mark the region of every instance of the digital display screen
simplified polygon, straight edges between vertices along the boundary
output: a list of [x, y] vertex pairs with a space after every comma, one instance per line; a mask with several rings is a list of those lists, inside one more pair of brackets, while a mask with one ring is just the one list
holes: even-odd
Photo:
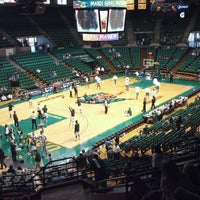
[[109, 15], [108, 28], [108, 32], [111, 32], [124, 31], [125, 20], [126, 10], [127, 9], [109, 9]]
[[79, 32], [86, 33], [107, 33], [124, 31], [125, 24], [126, 10], [127, 9], [82, 9], [78, 10], [75, 10], [75, 15], [77, 27], [77, 31]]
[[103, 33], [107, 31], [108, 17], [108, 11], [106, 10], [101, 10], [100, 13], [101, 29], [102, 34]]
[[89, 9], [85, 9], [81, 10], [75, 10], [75, 15], [77, 27], [77, 31], [80, 32], [93, 32], [95, 33], [100, 32], [99, 18], [98, 9], [94, 9], [87, 10]]

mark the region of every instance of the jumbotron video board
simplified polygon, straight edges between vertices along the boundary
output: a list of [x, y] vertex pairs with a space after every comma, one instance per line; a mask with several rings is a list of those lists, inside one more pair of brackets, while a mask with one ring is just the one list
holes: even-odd
[[74, 1], [73, 3], [73, 7], [75, 10], [75, 16], [77, 28], [77, 32], [82, 33], [83, 39], [85, 41], [106, 41], [119, 40], [119, 32], [123, 32], [125, 27], [126, 9], [126, 1], [124, 0], [93, 0], [95, 1], [88, 0], [85, 0], [81, 1]]

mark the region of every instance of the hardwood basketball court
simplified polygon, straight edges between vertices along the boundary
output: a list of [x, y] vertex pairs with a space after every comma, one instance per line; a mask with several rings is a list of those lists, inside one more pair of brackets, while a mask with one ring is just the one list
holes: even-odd
[[[132, 118], [126, 116], [124, 113], [130, 106], [133, 112], [133, 118], [141, 113], [145, 93], [143, 83], [144, 80], [138, 80], [134, 77], [130, 77], [130, 86], [129, 91], [125, 91], [125, 77], [121, 76], [117, 81], [117, 85], [115, 85], [111, 77], [102, 81], [101, 88], [98, 90], [95, 82], [90, 84], [89, 88], [84, 85], [78, 88], [78, 96], [80, 97], [86, 94], [88, 95], [103, 92], [115, 95], [120, 98], [124, 98], [126, 100], [111, 103], [107, 116], [104, 112], [104, 106], [101, 104], [88, 104], [82, 103], [82, 114], [79, 110], [76, 102], [77, 98], [70, 98], [68, 90], [45, 97], [38, 98], [33, 100], [33, 104], [31, 106], [26, 101], [22, 103], [14, 105], [14, 110], [17, 112], [19, 120], [24, 120], [30, 118], [32, 111], [37, 111], [37, 104], [40, 103], [41, 107], [47, 105], [49, 115], [53, 114], [67, 118], [51, 125], [48, 125], [44, 130], [49, 142], [67, 149], [65, 154], [77, 153], [76, 147], [80, 153], [81, 148], [92, 147], [91, 141], [98, 141], [99, 136], [109, 130], [122, 123], [125, 123]], [[156, 106], [165, 102], [170, 99], [182, 94], [188, 90], [192, 89], [192, 85], [189, 86], [185, 84], [173, 84], [166, 80], [161, 82], [161, 86], [158, 95], [159, 97], [156, 102]], [[75, 141], [74, 131], [72, 127], [69, 127], [70, 119], [69, 105], [75, 109], [75, 118], [80, 124], [80, 140]], [[13, 120], [9, 118], [8, 108], [6, 107], [1, 109], [1, 116], [0, 123], [2, 127], [6, 124], [13, 124]], [[55, 160], [56, 159], [62, 157], [64, 153], [59, 153], [59, 148], [53, 150], [50, 150]], [[135, 86], [140, 86], [141, 90], [138, 98], [136, 101]], [[151, 85], [150, 89], [154, 88], [152, 80], [148, 80]], [[151, 103], [147, 103], [147, 111], [150, 109]], [[39, 129], [34, 132], [39, 135]], [[31, 118], [29, 122], [31, 128]], [[56, 154], [54, 154], [54, 150], [55, 150]]]

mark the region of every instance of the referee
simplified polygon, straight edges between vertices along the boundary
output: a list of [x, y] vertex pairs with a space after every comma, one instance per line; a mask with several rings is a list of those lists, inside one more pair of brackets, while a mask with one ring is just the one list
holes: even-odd
[[37, 116], [34, 111], [33, 111], [31, 115], [32, 127], [32, 131], [34, 129], [34, 125], [37, 130], [37, 124], [36, 120]]

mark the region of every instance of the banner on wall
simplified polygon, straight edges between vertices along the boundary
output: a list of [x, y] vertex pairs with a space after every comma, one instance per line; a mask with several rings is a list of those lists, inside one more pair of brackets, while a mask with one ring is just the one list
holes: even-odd
[[79, 1], [75, 0], [77, 1], [73, 1], [73, 8], [75, 9], [92, 8], [114, 8], [112, 7], [117, 8], [126, 8], [127, 4], [128, 3], [124, 0], [83, 0]]
[[83, 41], [110, 41], [119, 40], [119, 33], [112, 33], [108, 34], [83, 34]]

